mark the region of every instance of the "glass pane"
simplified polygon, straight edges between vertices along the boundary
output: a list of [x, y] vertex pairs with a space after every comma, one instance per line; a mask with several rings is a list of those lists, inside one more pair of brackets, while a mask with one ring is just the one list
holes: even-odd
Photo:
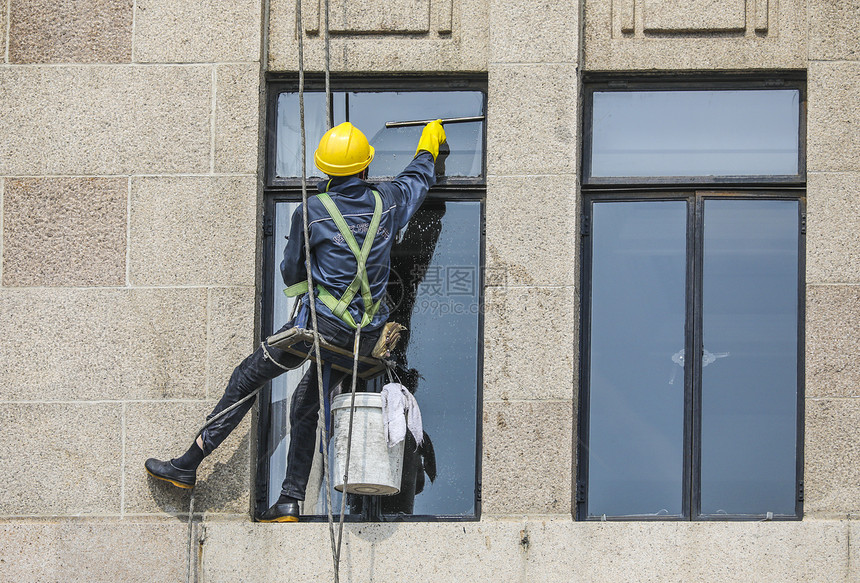
[[[290, 439], [289, 432], [289, 409], [292, 396], [299, 382], [310, 366], [306, 364], [298, 369], [289, 371], [273, 380], [271, 384], [271, 409], [272, 423], [267, 445], [269, 460], [269, 479], [268, 506], [274, 504], [280, 494], [281, 486], [285, 476], [287, 453]], [[295, 299], [287, 297], [280, 291], [285, 287], [277, 265], [269, 272], [274, 292], [272, 329], [276, 330], [289, 319]], [[290, 228], [290, 219], [298, 203], [288, 202], [278, 202], [275, 209], [275, 246], [276, 256], [283, 251]], [[308, 492], [309, 506], [313, 506], [318, 487], [318, 477], [315, 484], [309, 485]]]
[[[478, 365], [480, 288], [480, 203], [427, 201], [400, 234], [392, 252], [392, 272], [388, 300], [393, 306], [391, 319], [408, 327], [394, 358], [412, 372], [400, 380], [414, 390], [422, 413], [423, 425], [435, 451], [435, 457], [415, 452], [414, 444], [406, 449], [401, 494], [381, 498], [381, 512], [386, 513], [441, 515], [470, 515], [475, 513]], [[272, 387], [272, 428], [269, 441], [270, 469], [269, 503], [277, 499], [286, 467], [286, 453], [289, 440], [288, 412], [290, 399], [302, 373], [289, 372], [274, 381]], [[306, 500], [305, 514], [324, 514], [325, 508], [321, 461], [315, 460]], [[289, 218], [296, 203], [277, 203], [276, 208], [276, 251], [280, 252], [289, 228]], [[275, 293], [273, 328], [280, 327], [289, 317], [290, 304], [282, 293]], [[347, 506], [349, 512], [360, 513], [364, 499], [355, 496]], [[277, 267], [272, 265], [270, 274], [278, 291], [283, 287]], [[367, 384], [367, 390], [381, 390], [381, 381]], [[340, 509], [340, 495], [333, 491], [333, 504]], [[429, 481], [428, 471], [436, 476], [434, 484]]]
[[799, 119], [799, 91], [794, 89], [775, 90], [677, 91], [640, 91], [594, 92], [591, 177], [718, 176], [798, 175]]
[[[277, 177], [301, 177], [301, 124], [299, 112], [299, 93], [279, 93], [277, 105], [277, 124], [275, 173]], [[315, 167], [313, 156], [320, 139], [326, 131], [325, 116], [325, 93], [307, 92], [304, 94], [305, 108], [306, 158], [306, 176], [311, 177], [321, 177], [321, 171]], [[332, 93], [333, 103], [332, 113], [335, 125], [345, 121], [345, 97], [343, 93]]]
[[[422, 126], [385, 129], [385, 122], [476, 116], [484, 115], [484, 94], [477, 91], [449, 91], [445, 92], [419, 92], [333, 93], [333, 113], [335, 125], [348, 120], [359, 128], [368, 138], [376, 150], [375, 158], [370, 167], [370, 177], [394, 177], [412, 160], [422, 130]], [[438, 163], [443, 164], [444, 174], [450, 177], [476, 177], [482, 175], [484, 140], [483, 121], [445, 125], [449, 154], [445, 155], [444, 148]], [[278, 97], [275, 173], [278, 178], [300, 178], [300, 121], [297, 93], [281, 93]], [[324, 93], [308, 91], [305, 95], [305, 113], [307, 158], [306, 171], [308, 177], [320, 177], [321, 173], [314, 165], [313, 154], [325, 130]]]
[[415, 372], [402, 380], [408, 387], [413, 382], [417, 387], [415, 394], [420, 406], [425, 430], [434, 445], [437, 477], [434, 483], [426, 479], [423, 491], [412, 499], [414, 461], [407, 452], [401, 496], [382, 498], [382, 512], [436, 515], [471, 515], [475, 514], [479, 326], [480, 292], [480, 202], [427, 201], [418, 211], [402, 234], [392, 253], [392, 268], [404, 283], [399, 299], [396, 282], [391, 291], [392, 299], [398, 304], [390, 319], [404, 324], [410, 331], [396, 355], [398, 362]]
[[683, 465], [685, 305], [687, 204], [683, 201], [593, 203], [593, 228], [590, 359], [589, 378], [590, 393], [588, 515], [678, 515], [682, 514]]
[[701, 511], [705, 514], [795, 514], [797, 396], [798, 304], [798, 201], [706, 200], [704, 216], [703, 329], [704, 348], [702, 376]]
[[[422, 126], [385, 129], [385, 122], [478, 116], [484, 114], [484, 101], [482, 92], [411, 92], [349, 93], [349, 120], [365, 133], [376, 150], [376, 154], [370, 169], [370, 176], [393, 176], [399, 173], [414, 156]], [[483, 122], [447, 124], [445, 128], [450, 154], [445, 161], [445, 176], [480, 176], [482, 172]]]

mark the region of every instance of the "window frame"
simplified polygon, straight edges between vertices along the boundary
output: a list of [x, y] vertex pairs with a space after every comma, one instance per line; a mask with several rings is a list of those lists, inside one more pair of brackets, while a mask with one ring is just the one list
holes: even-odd
[[[459, 74], [407, 76], [356, 75], [333, 76], [330, 81], [331, 92], [388, 92], [459, 91], [482, 92], [484, 99], [484, 111], [487, 112], [487, 75], [482, 76]], [[282, 92], [297, 92], [299, 88], [298, 74], [267, 76], [266, 126], [267, 130], [265, 164], [265, 190], [301, 188], [301, 178], [283, 178], [276, 176], [277, 120], [277, 96]], [[456, 196], [456, 191], [486, 191], [486, 163], [487, 123], [483, 122], [483, 152], [480, 176], [446, 178], [434, 187], [431, 192], [449, 191]], [[325, 90], [325, 80], [321, 74], [307, 74], [305, 78], [305, 93], [318, 93]], [[394, 176], [372, 176], [371, 180], [380, 181], [391, 180]]]
[[[583, 188], [616, 188], [620, 187], [645, 188], [656, 186], [692, 187], [711, 186], [777, 186], [806, 185], [806, 110], [807, 100], [805, 72], [795, 71], [770, 75], [754, 74], [736, 74], [728, 76], [709, 74], [659, 74], [630, 76], [599, 74], [583, 75], [583, 113], [582, 126], [583, 144], [580, 168]], [[798, 175], [708, 176], [605, 177], [591, 177], [591, 152], [593, 140], [593, 97], [595, 92], [628, 91], [639, 92], [652, 91], [754, 90], [794, 89], [800, 91], [798, 135]]]
[[[345, 514], [345, 522], [478, 522], [481, 518], [483, 432], [482, 428], [484, 351], [484, 272], [486, 245], [486, 122], [483, 124], [482, 172], [480, 176], [444, 180], [431, 188], [426, 197], [427, 201], [479, 202], [479, 247], [477, 337], [476, 363], [477, 373], [476, 401], [475, 472], [474, 513], [470, 515], [381, 514], [381, 496], [367, 496], [361, 514]], [[274, 235], [275, 207], [280, 202], [301, 202], [301, 179], [280, 179], [274, 176], [276, 119], [278, 95], [285, 91], [298, 92], [298, 75], [267, 75], [266, 98], [267, 128], [262, 210], [261, 267], [262, 265], [259, 335], [260, 341], [272, 334], [273, 300], [277, 291], [268, 275], [271, 269], [276, 269], [282, 249], [278, 250]], [[480, 91], [483, 95], [485, 112], [487, 100], [487, 75], [406, 76], [340, 75], [331, 79], [331, 92], [340, 91]], [[271, 423], [271, 383], [261, 389], [255, 410], [256, 439], [254, 499], [253, 506], [257, 516], [268, 508], [269, 489], [269, 454], [266, 450]], [[317, 74], [307, 74], [305, 92], [325, 91], [324, 78]], [[302, 522], [325, 522], [328, 518], [318, 515], [302, 515]], [[394, 177], [370, 177], [371, 182], [387, 181]], [[317, 182], [308, 179], [309, 195]]]
[[[773, 515], [772, 520], [802, 521], [805, 414], [805, 382], [806, 208], [805, 123], [806, 101], [805, 77], [800, 71], [786, 74], [721, 76], [712, 74], [684, 75], [661, 73], [637, 76], [599, 73], [583, 76], [583, 145], [581, 158], [582, 198], [579, 257], [581, 266], [580, 343], [578, 406], [576, 431], [577, 459], [573, 496], [574, 518], [579, 521], [751, 521], [767, 519], [766, 514], [701, 515], [701, 470], [702, 364], [699, 358], [688, 359], [684, 371], [683, 467], [681, 504], [682, 516], [623, 515], [600, 517], [588, 515], [588, 486], [590, 418], [590, 398], [592, 259], [591, 219], [595, 202], [629, 202], [671, 200], [687, 201], [684, 347], [692, 354], [701, 349], [703, 340], [703, 242], [704, 201], [712, 199], [755, 200], [789, 200], [798, 202], [797, 358], [795, 509], [794, 515]], [[708, 90], [716, 87], [730, 89], [757, 88], [771, 89], [792, 88], [800, 90], [799, 161], [797, 176], [710, 177], [588, 178], [586, 170], [590, 165], [592, 97], [594, 92], [610, 89], [627, 91], [688, 89]]]

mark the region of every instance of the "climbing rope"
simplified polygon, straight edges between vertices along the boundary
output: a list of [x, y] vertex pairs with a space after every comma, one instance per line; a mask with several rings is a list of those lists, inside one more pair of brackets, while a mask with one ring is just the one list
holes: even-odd
[[[323, 455], [324, 485], [326, 493], [327, 515], [333, 556], [334, 582], [339, 583], [339, 564], [341, 552], [346, 503], [348, 497], [347, 490], [357, 383], [357, 374], [361, 332], [361, 323], [356, 328], [353, 349], [353, 363], [351, 389], [351, 401], [347, 442], [347, 449], [337, 541], [334, 540], [329, 461], [328, 455], [329, 445], [328, 433], [325, 429], [324, 393], [313, 283], [311, 269], [307, 201], [306, 152], [306, 140], [304, 102], [304, 64], [303, 41], [304, 33], [301, 16], [301, 0], [296, 0], [296, 8], [299, 66], [299, 107], [301, 132], [303, 224], [308, 282], [308, 298], [310, 305], [316, 358], [320, 409], [318, 424], [324, 440]], [[325, 77], [325, 117], [327, 130], [333, 126], [333, 118], [331, 108], [329, 0], [323, 0], [324, 73]]]
[[[299, 108], [301, 129], [303, 225], [305, 248], [305, 257], [308, 276], [308, 299], [311, 309], [311, 315], [317, 371], [320, 409], [318, 423], [324, 443], [323, 454], [324, 488], [326, 492], [326, 505], [333, 559], [334, 575], [334, 582], [339, 583], [339, 565], [347, 495], [348, 473], [357, 382], [357, 374], [361, 329], [360, 323], [356, 329], [353, 350], [353, 370], [351, 391], [352, 395], [347, 442], [347, 453], [337, 543], [334, 538], [329, 461], [328, 453], [329, 447], [328, 432], [324, 430], [325, 425], [324, 390], [319, 338], [310, 255], [310, 247], [306, 166], [306, 137], [304, 103], [304, 64], [303, 41], [304, 34], [301, 16], [301, 0], [296, 0], [296, 8], [299, 66]], [[333, 124], [331, 107], [330, 64], [329, 1], [323, 0], [324, 20], [323, 33], [325, 49], [324, 53], [326, 129], [330, 129]]]
[[356, 328], [353, 353], [354, 355], [351, 389], [351, 400], [348, 429], [345, 465], [343, 480], [343, 486], [339, 525], [336, 552], [336, 575], [335, 579], [337, 582], [337, 568], [339, 561], [342, 545], [342, 537], [344, 524], [345, 508], [348, 495], [347, 491], [349, 468], [351, 453], [351, 448], [357, 379], [357, 373], [358, 357], [360, 344], [361, 322]]
[[[318, 326], [310, 252], [306, 159], [306, 131], [304, 101], [304, 49], [303, 42], [304, 34], [301, 9], [301, 0], [296, 0], [296, 27], [298, 40], [299, 99], [301, 164], [301, 182], [305, 257], [308, 285], [308, 299], [310, 307], [313, 338], [313, 348], [316, 358], [319, 406], [318, 427], [325, 427], [324, 391]], [[327, 432], [322, 431], [321, 439], [324, 443], [323, 454], [324, 488], [326, 492], [326, 504], [333, 563], [335, 583], [339, 583], [339, 559], [336, 549], [334, 534], [329, 474], [328, 439]], [[330, 98], [327, 86], [326, 105], [328, 109]], [[325, 11], [328, 12], [328, 0], [325, 0]], [[324, 68], [330, 69], [327, 61]], [[330, 122], [327, 114], [326, 125]], [[329, 25], [326, 19], [325, 28]]]
[[323, 28], [324, 50], [325, 98], [325, 113], [327, 130], [333, 127], [333, 119], [331, 107], [330, 61], [330, 40], [329, 17], [330, 12], [329, 7], [329, 0], [324, 0], [324, 24]]

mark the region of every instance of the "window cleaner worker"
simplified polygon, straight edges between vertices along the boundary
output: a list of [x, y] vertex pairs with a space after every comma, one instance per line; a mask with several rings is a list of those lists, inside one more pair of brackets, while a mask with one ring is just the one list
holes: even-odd
[[[435, 182], [435, 161], [446, 135], [438, 119], [424, 126], [414, 159], [394, 180], [373, 186], [366, 181], [374, 150], [363, 133], [349, 123], [340, 124], [324, 134], [315, 153], [315, 165], [331, 178], [318, 184], [320, 194], [308, 199], [308, 220], [311, 268], [316, 290], [315, 297], [319, 334], [329, 342], [352, 352], [355, 328], [361, 324], [360, 355], [370, 354], [388, 317], [388, 308], [382, 301], [389, 278], [391, 249], [397, 233], [404, 228]], [[295, 522], [299, 515], [298, 502], [304, 499], [314, 453], [319, 405], [317, 367], [311, 366], [293, 394], [290, 412], [290, 438], [286, 474], [279, 500], [258, 519], [267, 522]], [[152, 458], [145, 461], [145, 469], [152, 476], [181, 488], [192, 488], [196, 480], [196, 471], [203, 458], [216, 449], [239, 423], [254, 402], [253, 397], [204, 428], [183, 456], [165, 461]], [[212, 418], [282, 373], [303, 364], [304, 359], [270, 346], [264, 341], [257, 350], [243, 361], [233, 372], [223, 396], [207, 419]], [[302, 205], [293, 213], [289, 237], [280, 269], [289, 293], [307, 291]], [[360, 250], [367, 236], [373, 237], [366, 263], [366, 282], [358, 273], [358, 257], [350, 250], [351, 236]], [[305, 293], [294, 319], [283, 326], [282, 331], [294, 327], [309, 328], [309, 298]], [[336, 386], [346, 375], [332, 369], [330, 387]], [[360, 282], [359, 288], [346, 292], [355, 279]], [[347, 308], [337, 305], [342, 298]]]

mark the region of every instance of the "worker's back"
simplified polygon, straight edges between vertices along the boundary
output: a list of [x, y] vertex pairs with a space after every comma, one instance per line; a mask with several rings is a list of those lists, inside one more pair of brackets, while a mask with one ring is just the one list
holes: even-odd
[[[423, 201], [427, 191], [435, 182], [433, 157], [429, 153], [421, 152], [394, 181], [372, 185], [354, 176], [334, 179], [320, 184], [320, 190], [327, 192], [341, 214], [360, 248], [363, 244], [375, 210], [374, 189], [378, 192], [382, 201], [382, 212], [378, 229], [366, 263], [368, 279], [373, 300], [378, 301], [384, 296], [389, 277], [390, 252], [398, 231], [404, 227]], [[357, 261], [346, 240], [320, 199], [315, 196], [308, 200], [308, 222], [314, 283], [322, 286], [336, 298], [340, 298], [355, 278]], [[288, 286], [305, 280], [302, 211], [301, 205], [293, 214], [290, 235], [281, 266], [282, 276]], [[357, 293], [348, 307], [355, 321], [359, 322], [365, 309], [361, 293]], [[366, 329], [374, 329], [384, 324], [388, 316], [388, 307], [383, 303]], [[322, 302], [317, 301], [317, 310], [321, 315], [338, 320]]]

